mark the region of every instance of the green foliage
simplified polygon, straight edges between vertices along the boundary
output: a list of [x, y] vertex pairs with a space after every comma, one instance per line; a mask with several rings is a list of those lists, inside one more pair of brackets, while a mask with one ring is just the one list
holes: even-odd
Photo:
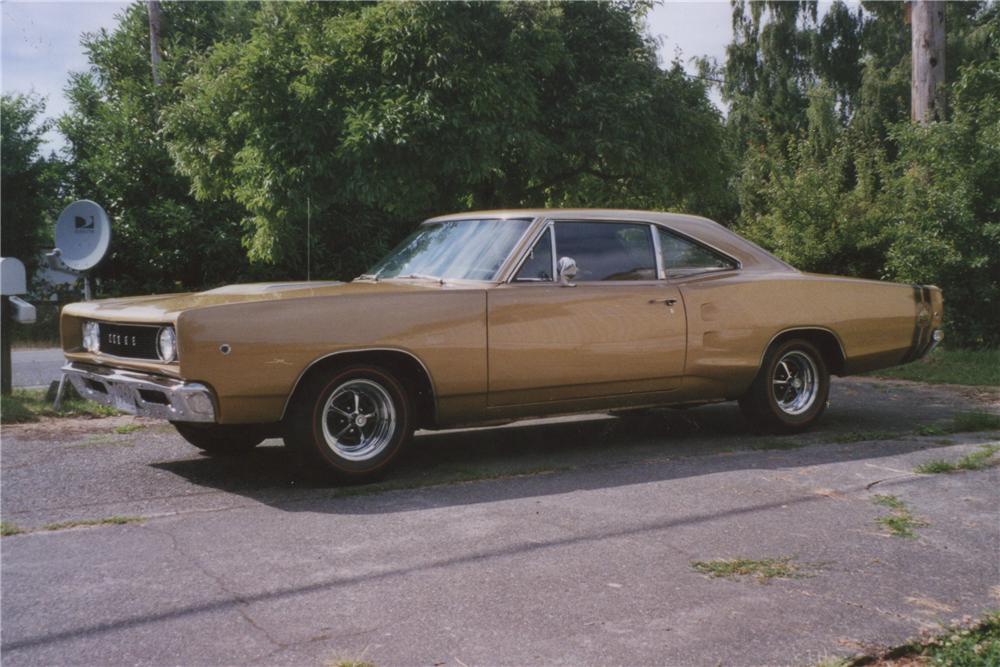
[[20, 528], [11, 522], [2, 521], [0, 524], [0, 536], [5, 537], [19, 534], [25, 532]]
[[239, 210], [225, 202], [200, 202], [190, 195], [190, 182], [176, 172], [161, 133], [159, 110], [175, 97], [175, 86], [185, 78], [193, 59], [216, 40], [241, 31], [252, 7], [233, 3], [177, 3], [163, 4], [162, 40], [164, 56], [160, 86], [153, 87], [149, 62], [148, 20], [144, 3], [135, 3], [124, 10], [114, 31], [86, 34], [82, 40], [90, 61], [89, 70], [72, 75], [66, 91], [72, 110], [58, 122], [67, 142], [70, 161], [69, 186], [74, 196], [95, 199], [107, 209], [115, 226], [110, 255], [95, 273], [102, 281], [102, 293], [141, 293], [193, 289], [252, 277], [241, 246], [242, 230]]
[[924, 520], [914, 516], [906, 504], [894, 495], [875, 495], [872, 500], [876, 504], [890, 509], [891, 514], [878, 517], [874, 521], [883, 527], [893, 536], [908, 539], [916, 539], [918, 536], [915, 529], [931, 525]]
[[766, 583], [775, 578], [788, 579], [805, 577], [802, 566], [796, 563], [789, 556], [780, 558], [750, 559], [720, 559], [708, 561], [694, 561], [690, 564], [698, 572], [713, 578], [725, 578], [734, 579], [740, 577], [751, 577], [759, 583]]
[[1000, 387], [1000, 349], [963, 350], [949, 348], [937, 348], [929, 355], [918, 361], [898, 367], [872, 372], [871, 375], [932, 383], [953, 384]]
[[163, 111], [172, 155], [202, 201], [229, 200], [246, 210], [252, 233], [247, 240], [250, 257], [302, 271], [307, 216], [311, 213], [315, 255], [322, 275], [347, 276], [361, 272], [388, 244], [424, 216], [451, 210], [538, 205], [622, 206], [685, 209], [710, 213], [725, 200], [726, 157], [719, 120], [701, 84], [689, 81], [677, 66], [664, 73], [656, 65], [654, 44], [640, 32], [641, 6], [604, 3], [466, 3], [292, 4], [265, 4], [255, 17], [249, 39], [221, 40], [200, 60], [194, 74], [180, 85], [180, 98]]
[[[916, 468], [915, 472], [926, 474], [935, 474], [956, 472], [960, 470], [981, 470], [997, 464], [993, 457], [1000, 450], [1000, 446], [994, 445], [984, 445], [953, 463], [942, 459], [935, 459], [922, 464]], [[996, 418], [999, 423], [1000, 418]]]
[[45, 109], [44, 101], [35, 96], [4, 93], [0, 99], [0, 195], [0, 252], [5, 256], [18, 258], [31, 270], [36, 262], [37, 255], [48, 237], [46, 223], [54, 205], [58, 204], [60, 162], [52, 156], [46, 158], [39, 155], [44, 133], [51, 128], [51, 122], [40, 119]]
[[121, 414], [113, 408], [79, 398], [71, 398], [64, 400], [59, 410], [54, 409], [44, 390], [16, 389], [9, 395], [0, 397], [0, 423], [6, 424], [32, 422], [36, 422], [42, 417], [103, 417]]
[[[924, 127], [909, 123], [909, 55], [897, 6], [868, 5], [859, 14], [835, 4], [817, 29], [810, 6], [764, 4], [746, 16], [738, 4], [734, 26], [740, 27], [727, 64], [727, 83], [723, 90], [734, 107], [729, 122], [731, 134], [744, 150], [737, 188], [740, 206], [738, 230], [799, 268], [810, 271], [937, 285], [946, 293], [949, 340], [959, 346], [983, 347], [1000, 345], [1000, 122], [1000, 8], [972, 3], [949, 3], [947, 12], [951, 119]], [[853, 65], [834, 62], [837, 50], [859, 54]], [[779, 96], [768, 84], [780, 79], [792, 88]], [[740, 77], [742, 87], [728, 81], [731, 70]]]

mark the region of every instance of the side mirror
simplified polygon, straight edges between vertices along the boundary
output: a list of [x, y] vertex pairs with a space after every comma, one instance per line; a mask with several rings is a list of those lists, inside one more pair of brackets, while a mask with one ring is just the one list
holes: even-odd
[[558, 262], [558, 276], [560, 284], [565, 287], [576, 287], [572, 280], [577, 275], [578, 269], [575, 260], [570, 257], [561, 257]]

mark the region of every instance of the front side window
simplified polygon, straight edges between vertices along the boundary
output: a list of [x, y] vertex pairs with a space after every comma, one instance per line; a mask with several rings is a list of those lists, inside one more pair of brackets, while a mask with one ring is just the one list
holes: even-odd
[[480, 220], [460, 220], [423, 224], [374, 267], [364, 277], [384, 279], [417, 279], [424, 278], [447, 279], [494, 280], [506, 259], [530, 225], [530, 219], [484, 219]]
[[514, 282], [543, 282], [552, 281], [552, 270], [553, 265], [552, 254], [551, 231], [547, 229], [537, 241], [514, 278]]
[[593, 281], [656, 280], [656, 265], [650, 227], [646, 224], [590, 222], [557, 222], [555, 226], [557, 254], [559, 258], [569, 257], [575, 260], [578, 270], [576, 281]]
[[708, 271], [726, 270], [736, 268], [735, 262], [715, 252], [688, 239], [661, 228], [657, 228], [659, 236], [663, 264], [667, 277], [673, 277]]

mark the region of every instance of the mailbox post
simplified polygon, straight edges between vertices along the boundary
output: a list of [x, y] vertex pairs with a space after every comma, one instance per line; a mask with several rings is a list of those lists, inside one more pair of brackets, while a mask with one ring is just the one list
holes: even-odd
[[37, 318], [34, 306], [20, 299], [18, 295], [27, 294], [26, 275], [24, 264], [15, 258], [0, 258], [0, 296], [2, 296], [2, 311], [0, 311], [0, 377], [0, 394], [10, 395], [12, 391], [11, 348], [11, 325], [15, 322], [27, 324], [34, 323]]

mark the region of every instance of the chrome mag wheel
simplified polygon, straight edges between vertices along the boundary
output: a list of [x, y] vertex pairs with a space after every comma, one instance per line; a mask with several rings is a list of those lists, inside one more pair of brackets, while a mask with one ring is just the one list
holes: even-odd
[[814, 403], [819, 391], [819, 374], [816, 364], [810, 356], [802, 351], [792, 350], [783, 355], [774, 368], [772, 376], [772, 390], [775, 401], [780, 410], [789, 415], [799, 415], [810, 409]]
[[397, 421], [396, 410], [389, 392], [378, 383], [367, 379], [358, 378], [346, 381], [333, 391], [323, 407], [322, 416], [322, 432], [327, 446], [339, 456], [350, 461], [367, 461], [379, 455], [392, 441]]

